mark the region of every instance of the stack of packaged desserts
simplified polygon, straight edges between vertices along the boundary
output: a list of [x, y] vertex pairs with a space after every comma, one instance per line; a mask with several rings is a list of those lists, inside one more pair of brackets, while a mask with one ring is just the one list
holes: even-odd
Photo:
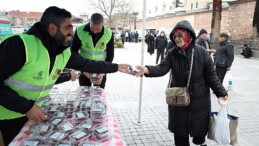
[[103, 97], [103, 89], [96, 87], [90, 87], [82, 86], [78, 91], [70, 92], [59, 92], [57, 88], [53, 88], [53, 90], [50, 94], [50, 100], [44, 102], [42, 108], [44, 109], [47, 120], [43, 122], [35, 124], [35, 125], [29, 137], [23, 141], [23, 146], [50, 145], [66, 146], [89, 145], [93, 145], [97, 146], [101, 144], [101, 142], [105, 140], [109, 140], [112, 136], [111, 130], [107, 127], [105, 127], [106, 107], [106, 103]]

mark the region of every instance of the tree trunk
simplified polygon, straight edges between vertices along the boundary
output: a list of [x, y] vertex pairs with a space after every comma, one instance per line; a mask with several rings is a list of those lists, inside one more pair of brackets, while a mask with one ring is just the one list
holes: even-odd
[[211, 41], [212, 43], [216, 43], [220, 33], [221, 21], [222, 5], [222, 0], [213, 0], [213, 11], [212, 16], [211, 31]]
[[259, 37], [259, 0], [257, 0], [256, 3], [254, 14], [253, 23], [253, 28], [254, 26], [256, 30], [255, 33], [255, 37]]

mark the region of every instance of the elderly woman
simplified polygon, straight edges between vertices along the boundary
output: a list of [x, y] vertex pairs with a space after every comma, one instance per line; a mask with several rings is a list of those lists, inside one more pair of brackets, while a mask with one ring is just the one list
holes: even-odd
[[207, 51], [200, 46], [195, 44], [196, 37], [194, 31], [192, 27], [188, 21], [181, 21], [175, 26], [170, 35], [170, 39], [176, 46], [168, 52], [164, 60], [159, 64], [155, 66], [136, 66], [140, 70], [135, 76], [140, 76], [144, 74], [147, 77], [157, 77], [162, 76], [166, 74], [171, 70], [172, 81], [171, 82], [170, 87], [186, 87], [189, 75], [192, 55], [192, 50], [194, 49], [193, 65], [190, 82], [188, 90], [190, 95], [190, 104], [187, 106], [176, 106], [168, 105], [169, 117], [169, 124], [168, 122], [169, 130], [174, 134], [175, 146], [189, 146], [189, 136], [193, 137], [193, 143], [199, 145], [206, 145], [205, 141], [205, 137], [208, 131], [208, 127], [209, 113], [211, 108], [210, 93], [210, 87], [219, 99], [220, 104], [227, 104], [227, 93], [218, 78], [214, 69], [212, 60]]

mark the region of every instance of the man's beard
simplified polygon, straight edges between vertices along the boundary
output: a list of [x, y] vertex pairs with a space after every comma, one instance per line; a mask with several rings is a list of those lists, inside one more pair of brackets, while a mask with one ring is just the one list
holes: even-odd
[[66, 41], [66, 36], [65, 36], [61, 33], [60, 28], [58, 28], [56, 33], [54, 37], [54, 38], [56, 41], [58, 45], [58, 46], [69, 47], [69, 43], [70, 42]]

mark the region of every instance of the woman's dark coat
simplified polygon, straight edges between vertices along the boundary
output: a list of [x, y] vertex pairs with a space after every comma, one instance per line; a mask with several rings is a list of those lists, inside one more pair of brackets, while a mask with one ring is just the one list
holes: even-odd
[[[150, 73], [145, 75], [148, 77], [157, 77], [162, 76], [168, 73], [172, 68], [172, 78], [171, 87], [185, 87], [187, 84], [191, 58], [192, 49], [194, 49], [194, 56], [193, 67], [190, 84], [189, 90], [191, 101], [190, 106], [184, 107], [168, 106], [169, 116], [169, 121], [168, 125], [170, 131], [179, 136], [186, 136], [189, 134], [194, 137], [202, 137], [206, 136], [208, 128], [208, 121], [209, 117], [208, 114], [211, 108], [210, 93], [209, 87], [211, 87], [217, 97], [223, 97], [227, 95], [226, 91], [220, 82], [216, 74], [213, 64], [212, 60], [207, 51], [198, 45], [194, 45], [195, 39], [196, 39], [194, 31], [192, 27], [188, 21], [182, 21], [177, 24], [173, 30], [179, 28], [183, 28], [189, 30], [193, 38], [192, 42], [188, 49], [184, 51], [176, 47], [170, 50], [163, 61], [159, 65], [155, 66], [147, 66], [150, 72]], [[170, 38], [173, 43], [175, 43], [173, 39]], [[170, 37], [173, 35], [171, 33]]]

